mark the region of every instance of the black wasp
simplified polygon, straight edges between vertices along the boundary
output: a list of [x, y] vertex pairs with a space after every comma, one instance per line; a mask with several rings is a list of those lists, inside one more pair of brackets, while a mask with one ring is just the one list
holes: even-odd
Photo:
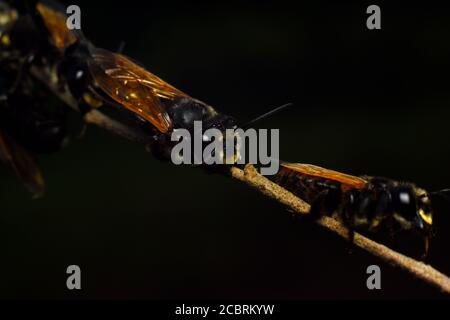
[[364, 176], [358, 177], [308, 164], [283, 162], [279, 173], [274, 178], [275, 182], [284, 187], [304, 200], [311, 204], [311, 217], [318, 218], [324, 215], [332, 216], [343, 223], [350, 231], [350, 241], [353, 241], [353, 230], [373, 232], [387, 231], [392, 234], [403, 230], [412, 232], [422, 237], [424, 241], [424, 258], [428, 255], [430, 241], [433, 235], [433, 210], [430, 195], [443, 195], [447, 190], [430, 193], [410, 182], [401, 182], [387, 178]]

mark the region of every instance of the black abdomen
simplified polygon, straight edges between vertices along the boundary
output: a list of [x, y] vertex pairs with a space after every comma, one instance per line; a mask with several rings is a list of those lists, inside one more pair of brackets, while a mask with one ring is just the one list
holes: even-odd
[[[328, 202], [327, 206], [331, 206], [330, 210], [336, 208], [340, 201], [341, 187], [341, 183], [323, 178], [302, 174], [281, 168], [279, 173], [275, 177], [273, 181], [288, 190], [308, 203], [312, 205], [321, 199]], [[328, 214], [331, 215], [332, 211]]]

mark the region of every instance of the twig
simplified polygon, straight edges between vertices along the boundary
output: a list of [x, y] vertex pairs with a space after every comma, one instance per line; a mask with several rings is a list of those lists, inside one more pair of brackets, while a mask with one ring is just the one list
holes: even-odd
[[149, 137], [145, 136], [139, 132], [115, 120], [103, 113], [97, 110], [92, 110], [85, 114], [84, 119], [88, 123], [93, 124], [119, 135], [129, 140], [136, 142], [145, 144], [149, 144], [151, 140]]
[[231, 167], [231, 173], [232, 177], [236, 179], [246, 183], [252, 187], [263, 193], [265, 195], [272, 198], [296, 212], [302, 214], [308, 214], [310, 209], [310, 205], [299, 198], [290, 192], [269, 180], [263, 176], [259, 174], [253, 166], [247, 165], [244, 170], [239, 169], [235, 167]]
[[[356, 233], [354, 239], [355, 245], [395, 266], [399, 267], [409, 272], [415, 276], [438, 288], [443, 292], [450, 294], [450, 278], [435, 269], [431, 266], [406, 256], [391, 249], [385, 246]], [[300, 214], [308, 214], [310, 207], [309, 205], [288, 191], [264, 177], [260, 175], [252, 165], [248, 165], [242, 170], [235, 167], [231, 169], [231, 173], [232, 177], [245, 183], [261, 192], [265, 195], [278, 201], [286, 206], [291, 210]], [[347, 229], [334, 219], [329, 217], [323, 217], [317, 221], [317, 223], [342, 237], [346, 238], [349, 235]]]

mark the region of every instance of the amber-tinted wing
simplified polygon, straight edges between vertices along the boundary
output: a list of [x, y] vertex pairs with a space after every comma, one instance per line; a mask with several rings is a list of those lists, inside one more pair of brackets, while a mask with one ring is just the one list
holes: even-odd
[[13, 169], [19, 178], [24, 182], [26, 186], [34, 195], [36, 198], [44, 194], [45, 186], [43, 176], [33, 156], [11, 138], [0, 130], [0, 160], [2, 160]]
[[53, 43], [57, 48], [62, 50], [66, 48], [77, 41], [76, 37], [67, 27], [67, 16], [61, 12], [55, 10], [49, 7], [44, 4], [39, 2], [36, 6], [37, 10], [41, 16], [44, 23], [51, 36]]
[[364, 187], [369, 181], [363, 179], [359, 177], [350, 175], [327, 169], [313, 165], [309, 164], [293, 163], [281, 163], [281, 166], [290, 170], [303, 174], [311, 176], [318, 177], [339, 182], [347, 188], [354, 188], [359, 189]]
[[157, 129], [163, 133], [167, 132], [171, 128], [172, 124], [171, 120], [161, 103], [160, 99], [167, 99], [172, 100], [178, 97], [188, 97], [188, 96], [122, 55], [94, 47], [91, 51], [91, 57], [88, 62], [90, 71], [98, 86], [113, 99], [126, 108], [139, 115], [153, 124]]

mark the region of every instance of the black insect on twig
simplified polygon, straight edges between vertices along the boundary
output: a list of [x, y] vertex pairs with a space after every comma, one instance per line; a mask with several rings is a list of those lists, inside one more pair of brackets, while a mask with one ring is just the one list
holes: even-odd
[[[31, 135], [51, 147], [45, 151], [55, 151], [60, 148], [65, 138], [63, 121], [58, 112], [45, 112], [40, 101], [46, 101], [54, 97], [60, 99], [56, 109], [62, 110], [67, 106], [81, 113], [87, 122], [96, 124], [121, 135], [147, 144], [158, 157], [168, 159], [173, 145], [169, 134], [178, 127], [193, 131], [194, 120], [202, 121], [205, 130], [212, 127], [222, 130], [240, 125], [233, 117], [220, 113], [205, 103], [193, 98], [165, 82], [126, 56], [99, 48], [86, 39], [81, 32], [67, 30], [65, 12], [46, 2], [24, 1], [1, 1], [0, 22], [0, 115], [0, 157], [10, 165], [36, 195], [42, 194], [44, 186], [43, 179], [32, 153], [44, 152], [35, 146], [39, 144], [26, 142]], [[312, 166], [297, 164], [285, 164], [276, 181], [312, 205], [311, 213], [309, 205], [286, 190], [261, 176], [247, 167], [244, 171], [232, 166], [231, 175], [286, 205], [292, 210], [305, 214], [323, 216], [316, 221], [320, 224], [341, 235], [353, 233], [353, 229], [373, 229], [395, 223], [401, 227], [416, 230], [424, 236], [427, 253], [432, 223], [432, 212], [426, 192], [412, 184], [400, 184], [394, 181], [363, 177], [359, 178]], [[393, 264], [397, 265], [449, 293], [450, 289], [450, 279], [432, 268], [355, 233], [354, 240], [356, 245]], [[18, 131], [22, 126], [13, 125], [18, 104], [25, 104], [33, 106], [17, 118], [19, 122], [26, 118], [27, 129], [36, 128], [36, 132], [32, 134]], [[336, 216], [343, 224], [324, 216], [337, 212]]]

